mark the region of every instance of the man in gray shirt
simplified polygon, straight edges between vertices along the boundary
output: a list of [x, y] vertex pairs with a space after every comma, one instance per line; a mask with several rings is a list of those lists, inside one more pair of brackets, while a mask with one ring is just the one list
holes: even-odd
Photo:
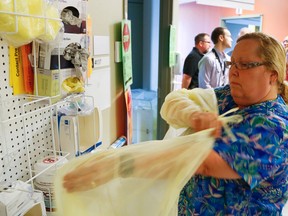
[[212, 31], [211, 38], [214, 44], [214, 48], [205, 55], [200, 61], [198, 65], [199, 69], [199, 74], [198, 78], [199, 82], [199, 88], [213, 88], [221, 86], [228, 84], [228, 75], [229, 69], [225, 65], [225, 61], [230, 61], [230, 57], [225, 53], [225, 49], [232, 47], [232, 40], [230, 31], [226, 28], [222, 27], [217, 27]]

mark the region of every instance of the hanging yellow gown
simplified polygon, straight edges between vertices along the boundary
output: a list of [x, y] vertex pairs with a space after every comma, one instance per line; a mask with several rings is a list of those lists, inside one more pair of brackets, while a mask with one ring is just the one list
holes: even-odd
[[[212, 148], [214, 141], [214, 137], [210, 136], [212, 129], [208, 129], [193, 134], [189, 129], [188, 135], [179, 136], [171, 130], [164, 140], [156, 141], [149, 141], [131, 145], [117, 149], [113, 149], [105, 150], [76, 158], [65, 165], [57, 172], [57, 176], [55, 182], [55, 193], [56, 199], [57, 215], [62, 216], [132, 216], [176, 216], [179, 193], [184, 186], [203, 161]], [[204, 110], [217, 113], [217, 104], [215, 95], [213, 90], [196, 90], [189, 94], [189, 100], [193, 100], [193, 106], [189, 112]], [[78, 177], [80, 177], [79, 184], [80, 191], [74, 192], [68, 192], [63, 186], [63, 179], [66, 174], [72, 172]], [[131, 163], [142, 161], [142, 165], [137, 167], [131, 174], [123, 177], [123, 173], [119, 172], [119, 169], [127, 164], [127, 161]], [[97, 186], [93, 186], [94, 179], [105, 179], [102, 183]], [[164, 106], [161, 111], [162, 116], [167, 114]], [[239, 118], [232, 119], [229, 116], [228, 121], [239, 121]], [[92, 172], [95, 168], [103, 170], [100, 172]], [[185, 118], [185, 116], [179, 117], [177, 119]], [[107, 175], [110, 180], [106, 182]], [[176, 94], [175, 97], [181, 96]]]
[[50, 2], [46, 0], [15, 0], [15, 6], [14, 4], [14, 0], [0, 0], [0, 37], [4, 39], [8, 44], [13, 46], [18, 47], [22, 45], [30, 43], [32, 40], [39, 39], [45, 42], [53, 41], [56, 37], [62, 25], [58, 9]]

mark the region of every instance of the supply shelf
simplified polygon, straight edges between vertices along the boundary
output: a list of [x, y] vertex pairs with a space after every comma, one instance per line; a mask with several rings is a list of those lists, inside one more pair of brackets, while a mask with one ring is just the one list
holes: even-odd
[[67, 155], [64, 153], [56, 150], [52, 119], [59, 106], [63, 105], [67, 101], [60, 102], [56, 104], [51, 104], [51, 99], [48, 97], [38, 97], [29, 95], [25, 96], [24, 95], [5, 99], [7, 100], [1, 100], [1, 104], [0, 145], [0, 151], [1, 173], [0, 181], [13, 181], [20, 180], [28, 182], [32, 182], [33, 179], [37, 177], [33, 171], [33, 166], [36, 162], [36, 161], [49, 155]]
[[[74, 104], [77, 110], [75, 116], [85, 115], [78, 110], [78, 101], [83, 99], [89, 102], [94, 109], [94, 97], [83, 94], [70, 95], [69, 97], [62, 98], [61, 93], [51, 96], [39, 96], [38, 91], [37, 67], [39, 61], [36, 56], [35, 52], [36, 43], [40, 43], [44, 44], [51, 41], [53, 46], [58, 50], [58, 61], [60, 64], [60, 46], [63, 27], [60, 28], [60, 33], [58, 34], [58, 24], [62, 24], [59, 14], [59, 5], [64, 3], [57, 0], [36, 0], [40, 7], [35, 10], [35, 0], [27, 2], [20, 0], [9, 0], [0, 3], [0, 19], [5, 21], [0, 24], [0, 114], [0, 193], [7, 189], [6, 186], [19, 181], [26, 183], [32, 186], [32, 190], [38, 193], [43, 192], [46, 210], [48, 215], [54, 215], [53, 196], [53, 190], [48, 188], [46, 192], [36, 187], [37, 179], [44, 179], [49, 171], [54, 171], [65, 162], [70, 154], [69, 152], [61, 151], [57, 145], [58, 139], [54, 133], [59, 129], [55, 127], [55, 118], [61, 108], [69, 105]], [[27, 31], [24, 31], [24, 38], [27, 38], [27, 44], [33, 42], [32, 58], [34, 79], [34, 95], [27, 94], [14, 95], [11, 81], [9, 64], [10, 60], [9, 55], [9, 47], [13, 45], [13, 37], [17, 38], [27, 23]], [[56, 162], [49, 165], [39, 171], [35, 169], [35, 165], [49, 156], [53, 158], [58, 158]], [[94, 119], [95, 114], [94, 110], [90, 116]], [[57, 34], [55, 41], [50, 39]], [[12, 191], [22, 189], [8, 188]], [[26, 9], [31, 6], [33, 10]], [[96, 127], [94, 123], [92, 131]], [[46, 215], [43, 211], [42, 215]]]

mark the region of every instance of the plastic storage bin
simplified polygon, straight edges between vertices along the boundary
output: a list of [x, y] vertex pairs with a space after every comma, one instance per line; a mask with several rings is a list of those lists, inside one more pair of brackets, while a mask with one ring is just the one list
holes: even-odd
[[153, 140], [157, 139], [156, 138], [156, 134], [157, 114], [157, 93], [154, 91], [149, 91], [141, 89], [132, 89], [132, 110], [133, 126], [132, 143], [136, 143], [144, 141]]

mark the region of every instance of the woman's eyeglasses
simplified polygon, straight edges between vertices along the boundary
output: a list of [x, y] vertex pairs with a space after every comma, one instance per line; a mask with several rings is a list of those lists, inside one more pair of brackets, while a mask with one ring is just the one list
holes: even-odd
[[229, 68], [231, 68], [234, 64], [236, 68], [236, 69], [243, 70], [245, 70], [261, 66], [267, 64], [264, 62], [251, 62], [245, 63], [237, 62], [225, 61], [225, 66]]
[[201, 41], [205, 43], [209, 43], [210, 44], [212, 42], [208, 41]]

